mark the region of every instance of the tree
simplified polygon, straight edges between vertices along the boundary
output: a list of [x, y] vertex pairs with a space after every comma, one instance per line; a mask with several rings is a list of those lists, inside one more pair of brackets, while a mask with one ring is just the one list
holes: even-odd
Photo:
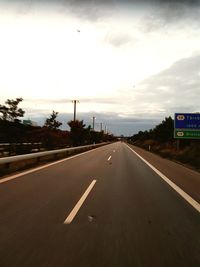
[[23, 117], [25, 112], [20, 108], [18, 108], [19, 103], [23, 101], [23, 98], [17, 98], [15, 99], [6, 99], [8, 100], [4, 103], [7, 105], [0, 105], [0, 113], [2, 113], [2, 115], [1, 119], [6, 120], [13, 121], [11, 122], [18, 121], [17, 117]]
[[85, 140], [85, 123], [84, 125], [83, 120], [79, 121], [80, 120], [72, 120], [68, 122], [69, 127], [70, 125], [71, 130], [70, 135], [71, 133], [71, 138], [73, 146], [75, 146], [83, 144]]
[[143, 131], [145, 132], [140, 131], [131, 138], [132, 141], [136, 141], [138, 140], [142, 141], [151, 139], [156, 140], [162, 142], [168, 142], [173, 140], [174, 121], [171, 117], [166, 117], [165, 120], [161, 121], [163, 122], [159, 124], [153, 129], [148, 130], [150, 131]]
[[8, 108], [4, 105], [0, 105], [0, 113], [2, 113], [1, 119], [3, 120], [7, 120], [8, 118]]
[[50, 114], [50, 118], [47, 118], [45, 122], [44, 127], [46, 127], [52, 130], [55, 130], [59, 128], [62, 124], [62, 123], [57, 120], [56, 119], [58, 115], [58, 112], [53, 111], [51, 115]]
[[161, 124], [157, 125], [153, 130], [154, 134], [156, 139], [162, 142], [167, 142], [173, 140], [174, 121], [171, 117], [166, 117], [165, 120], [163, 120]]

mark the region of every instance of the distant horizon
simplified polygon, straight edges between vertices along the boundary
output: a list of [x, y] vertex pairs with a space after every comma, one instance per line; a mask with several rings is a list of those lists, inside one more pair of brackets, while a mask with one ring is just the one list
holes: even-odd
[[[95, 123], [95, 129], [96, 131], [100, 131], [100, 125], [102, 122], [102, 128], [105, 132], [105, 126], [108, 131], [108, 132], [117, 136], [123, 135], [126, 136], [131, 136], [138, 133], [140, 131], [150, 130], [160, 123], [166, 118], [164, 116], [161, 120], [157, 119], [144, 119], [142, 120], [138, 118], [121, 118], [116, 115], [117, 114], [112, 114], [112, 119], [110, 118], [111, 114], [106, 117], [105, 114], [87, 113], [80, 113], [78, 114], [77, 115], [77, 120], [83, 120], [83, 121], [87, 128], [90, 125], [92, 128], [92, 115], [96, 116]], [[73, 113], [59, 113], [58, 116], [57, 120], [63, 123], [60, 127], [61, 130], [70, 130], [69, 126], [67, 124], [68, 121], [73, 120]], [[50, 113], [46, 115], [48, 116], [38, 117], [29, 117], [25, 115], [23, 118], [20, 118], [21, 121], [30, 119], [31, 121], [36, 122], [38, 126], [43, 126], [46, 118], [50, 117]]]

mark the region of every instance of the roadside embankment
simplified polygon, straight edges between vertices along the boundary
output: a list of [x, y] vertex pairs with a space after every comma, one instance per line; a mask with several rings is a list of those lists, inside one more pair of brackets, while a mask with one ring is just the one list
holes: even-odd
[[195, 141], [193, 142], [188, 145], [182, 142], [177, 143], [177, 141], [163, 143], [153, 140], [147, 140], [143, 141], [137, 141], [133, 143], [130, 142], [130, 144], [133, 144], [146, 150], [154, 153], [159, 155], [164, 158], [167, 158], [176, 162], [183, 164], [188, 167], [200, 172], [200, 143]]

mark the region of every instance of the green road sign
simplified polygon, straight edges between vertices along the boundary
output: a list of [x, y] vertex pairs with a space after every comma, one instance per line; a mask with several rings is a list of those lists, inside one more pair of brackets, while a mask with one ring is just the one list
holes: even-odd
[[181, 139], [200, 139], [200, 130], [189, 130], [175, 129], [174, 132], [174, 138]]

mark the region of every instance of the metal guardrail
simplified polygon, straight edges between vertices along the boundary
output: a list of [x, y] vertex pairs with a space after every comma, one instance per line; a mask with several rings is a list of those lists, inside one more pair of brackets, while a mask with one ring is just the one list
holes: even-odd
[[57, 155], [61, 154], [65, 152], [69, 152], [84, 151], [88, 149], [102, 146], [107, 144], [109, 143], [100, 143], [98, 144], [88, 145], [84, 146], [74, 147], [70, 148], [53, 150], [49, 151], [33, 153], [22, 155], [12, 156], [8, 157], [0, 158], [0, 165], [8, 164], [11, 163], [16, 162], [23, 161], [36, 158], [40, 158], [51, 155]]
[[43, 151], [46, 149], [42, 146], [44, 145], [40, 142], [34, 143], [26, 142], [28, 143], [0, 143], [0, 158], [2, 157], [9, 156], [13, 156], [17, 155], [28, 154], [30, 153]]
[[25, 143], [0, 143], [0, 147], [8, 146], [13, 145], [38, 145], [43, 144], [41, 142], [33, 143], [29, 143], [31, 142], [27, 143], [29, 142]]

